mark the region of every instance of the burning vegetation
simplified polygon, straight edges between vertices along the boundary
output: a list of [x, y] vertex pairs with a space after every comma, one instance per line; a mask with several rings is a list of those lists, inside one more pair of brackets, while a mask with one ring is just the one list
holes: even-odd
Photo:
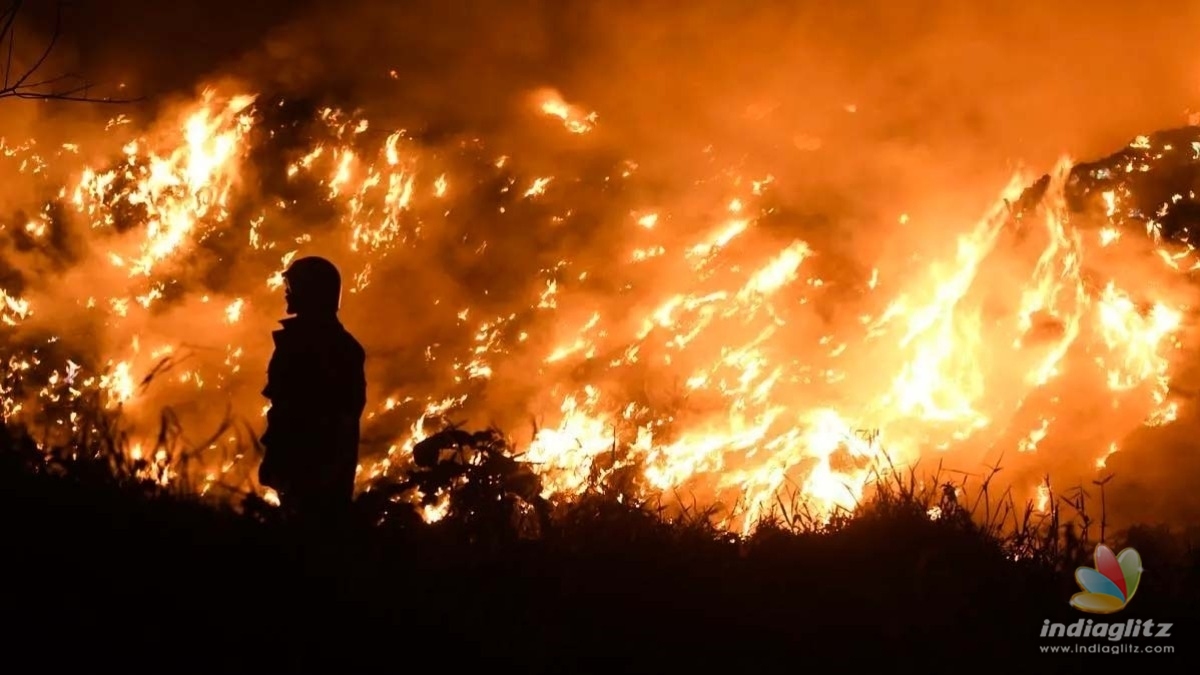
[[915, 225], [904, 213], [878, 226], [906, 243], [876, 257], [846, 250], [844, 229], [812, 226], [780, 195], [771, 172], [748, 173], [709, 148], [696, 154], [689, 191], [666, 190], [646, 178], [640, 160], [589, 149], [588, 137], [604, 134], [604, 116], [549, 89], [531, 93], [527, 113], [572, 150], [567, 157], [530, 156], [470, 135], [437, 138], [388, 127], [359, 112], [253, 92], [211, 88], [175, 114], [145, 125], [118, 114], [105, 130], [122, 148], [115, 156], [71, 142], [49, 148], [35, 139], [3, 138], [4, 170], [32, 182], [35, 199], [7, 206], [0, 232], [0, 322], [5, 348], [0, 403], [4, 423], [25, 425], [48, 448], [86, 430], [88, 405], [120, 413], [123, 452], [146, 478], [220, 496], [262, 491], [254, 482], [268, 334], [281, 311], [280, 272], [297, 256], [315, 253], [335, 259], [347, 280], [342, 317], [367, 347], [370, 394], [359, 479], [365, 492], [408, 487], [430, 521], [450, 506], [406, 481], [421, 441], [459, 422], [532, 432], [510, 440], [542, 488], [530, 502], [565, 503], [612, 483], [637, 498], [713, 505], [719, 526], [742, 533], [786, 503], [799, 502], [817, 521], [856, 508], [877, 481], [942, 458], [968, 466], [1017, 461], [1013, 493], [1045, 510], [1050, 491], [1043, 474], [1066, 470], [1068, 480], [1103, 479], [1106, 463], [1139, 428], [1171, 426], [1188, 403], [1175, 380], [1198, 298], [1189, 276], [1200, 264], [1193, 246], [1194, 176], [1200, 157], [1200, 129], [1192, 127], [1136, 139], [1122, 152], [1090, 165], [1064, 158], [1048, 176], [1017, 175], [976, 222]]

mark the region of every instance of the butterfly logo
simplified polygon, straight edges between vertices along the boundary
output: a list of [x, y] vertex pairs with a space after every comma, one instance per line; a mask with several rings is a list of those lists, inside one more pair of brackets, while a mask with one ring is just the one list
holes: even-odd
[[1081, 590], [1070, 598], [1070, 605], [1081, 611], [1094, 614], [1110, 614], [1122, 610], [1133, 597], [1138, 587], [1143, 569], [1139, 553], [1134, 548], [1125, 548], [1117, 555], [1108, 547], [1100, 543], [1094, 551], [1095, 567], [1080, 566], [1075, 573], [1075, 579]]

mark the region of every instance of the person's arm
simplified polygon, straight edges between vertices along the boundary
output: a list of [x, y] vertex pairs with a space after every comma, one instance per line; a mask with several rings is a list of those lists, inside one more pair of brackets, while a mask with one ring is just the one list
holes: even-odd
[[365, 408], [366, 400], [365, 352], [358, 343], [350, 340], [341, 352], [341, 362], [337, 374], [339, 398], [334, 404], [341, 415], [353, 420], [357, 424]]
[[267, 367], [265, 384], [261, 394], [270, 401], [277, 397], [278, 389], [278, 356], [277, 352], [272, 354]]
[[266, 414], [266, 429], [261, 441], [266, 447], [288, 443], [288, 438], [294, 434], [295, 424], [298, 415], [302, 415], [303, 406], [297, 396], [298, 378], [303, 378], [303, 372], [297, 372], [302, 365], [296, 357], [294, 350], [288, 348], [287, 343], [276, 336], [276, 347], [267, 366], [267, 380], [262, 393], [269, 401], [269, 407]]
[[266, 427], [260, 441], [264, 450], [257, 474], [259, 484], [281, 492], [284, 488], [279, 471], [279, 465], [282, 459], [281, 454], [284, 450], [278, 443], [279, 430], [277, 426], [280, 412], [277, 403], [281, 389], [280, 376], [283, 358], [277, 346], [268, 363], [266, 381], [262, 394], [270, 403], [266, 418]]
[[351, 389], [353, 393], [352, 404], [352, 410], [356, 417], [361, 417], [366, 405], [367, 385], [365, 371], [365, 355], [360, 353], [356, 359], [355, 365], [352, 374], [352, 385]]
[[287, 372], [290, 368], [287, 345], [277, 332], [273, 335], [274, 349], [268, 363], [267, 370], [266, 383], [262, 392], [263, 396], [274, 402], [286, 391], [289, 385], [285, 382]]

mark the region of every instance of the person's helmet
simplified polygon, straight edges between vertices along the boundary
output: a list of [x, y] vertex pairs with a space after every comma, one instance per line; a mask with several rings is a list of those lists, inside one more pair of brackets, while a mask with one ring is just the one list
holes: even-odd
[[340, 307], [341, 279], [339, 271], [329, 260], [311, 255], [294, 261], [282, 275], [285, 283], [285, 295], [289, 313], [336, 313]]

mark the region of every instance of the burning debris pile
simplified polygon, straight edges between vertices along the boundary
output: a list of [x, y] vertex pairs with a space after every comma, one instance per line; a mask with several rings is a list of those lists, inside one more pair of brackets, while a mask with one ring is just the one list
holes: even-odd
[[[613, 159], [588, 151], [587, 137], [604, 132], [603, 117], [542, 90], [529, 114], [572, 152], [529, 156], [469, 135], [435, 139], [377, 126], [361, 114], [258, 95], [208, 90], [187, 109], [139, 133], [124, 116], [109, 124], [124, 150], [113, 159], [74, 144], [46, 148], [32, 140], [4, 138], [5, 170], [32, 182], [39, 199], [7, 208], [0, 251], [0, 309], [6, 365], [0, 395], [4, 420], [70, 435], [87, 403], [120, 410], [131, 438], [128, 453], [147, 460], [156, 481], [177, 480], [182, 453], [192, 453], [200, 490], [255, 490], [253, 439], [261, 424], [261, 389], [282, 269], [296, 256], [319, 252], [339, 263], [348, 282], [342, 318], [368, 349], [370, 399], [360, 475], [364, 486], [402, 480], [418, 442], [457, 420], [518, 431], [535, 418], [532, 434], [515, 440], [552, 501], [567, 500], [618, 473], [643, 496], [677, 495], [724, 507], [725, 527], [744, 530], [793, 490], [819, 515], [854, 508], [876, 476], [943, 453], [972, 467], [1003, 452], [1028, 457], [1034, 474], [1055, 466], [1097, 471], [1130, 433], [1144, 425], [1168, 425], [1181, 413], [1170, 382], [1196, 293], [1186, 280], [1197, 261], [1188, 228], [1200, 130], [1187, 129], [1141, 139], [1113, 158], [1085, 166], [1065, 162], [1039, 183], [1018, 175], [976, 224], [941, 224], [933, 240], [907, 234], [908, 218], [880, 226], [881, 236], [911, 237], [908, 255], [876, 260], [844, 260], [833, 235], [792, 222], [772, 175], [743, 175], [709, 151], [696, 158], [699, 177], [683, 193], [644, 182], [636, 157]], [[1020, 494], [1045, 502], [1046, 486], [1014, 479]], [[163, 407], [170, 409], [172, 434], [160, 434]], [[429, 518], [446, 511], [445, 503], [425, 506]]]
[[[1189, 126], [1138, 137], [1123, 150], [1096, 161], [1076, 164], [1071, 168], [1064, 194], [1066, 208], [1074, 215], [1102, 214], [1114, 232], [1141, 229], [1156, 242], [1166, 241], [1190, 249], [1197, 245], [1196, 234], [1188, 227], [1197, 221], [1200, 211], [1195, 191], [1200, 185], [1200, 127]], [[1023, 193], [1019, 201], [1021, 215], [1044, 200], [1052, 178], [1047, 174]]]

